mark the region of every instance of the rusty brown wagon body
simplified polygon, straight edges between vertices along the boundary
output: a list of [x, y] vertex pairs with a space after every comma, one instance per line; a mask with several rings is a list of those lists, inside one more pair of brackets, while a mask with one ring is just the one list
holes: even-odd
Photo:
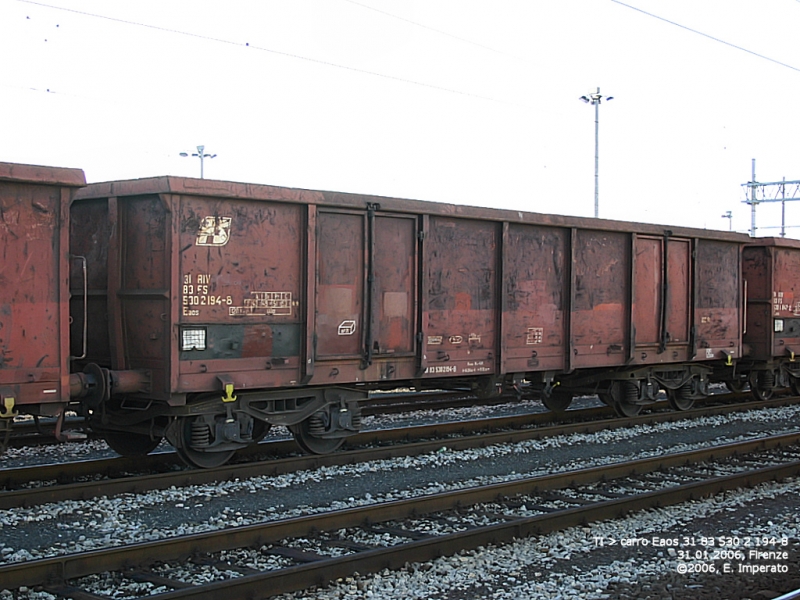
[[[154, 439], [163, 434], [196, 464], [210, 463], [262, 434], [268, 424], [289, 425], [304, 448], [328, 452], [359, 427], [358, 403], [370, 389], [404, 386], [472, 389], [483, 395], [522, 382], [541, 393], [550, 407], [563, 408], [575, 393], [594, 391], [625, 414], [637, 410], [663, 388], [680, 409], [706, 393], [707, 382], [740, 358], [742, 350], [741, 248], [748, 238], [739, 234], [555, 216], [387, 198], [183, 178], [165, 177], [89, 185], [77, 195], [72, 207], [72, 251], [89, 259], [88, 359], [114, 371], [148, 373], [149, 391], [97, 404], [97, 426]], [[77, 344], [83, 320], [75, 314], [72, 337]], [[74, 288], [73, 307], [84, 301]]]

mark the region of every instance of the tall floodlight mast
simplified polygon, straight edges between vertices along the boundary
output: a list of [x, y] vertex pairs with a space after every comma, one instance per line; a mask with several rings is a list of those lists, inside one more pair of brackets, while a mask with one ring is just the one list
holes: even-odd
[[609, 101], [613, 99], [613, 96], [604, 97], [600, 92], [599, 86], [596, 92], [588, 95], [580, 96], [580, 100], [595, 107], [595, 171], [594, 175], [595, 181], [594, 206], [594, 218], [599, 217], [599, 107], [603, 100]]

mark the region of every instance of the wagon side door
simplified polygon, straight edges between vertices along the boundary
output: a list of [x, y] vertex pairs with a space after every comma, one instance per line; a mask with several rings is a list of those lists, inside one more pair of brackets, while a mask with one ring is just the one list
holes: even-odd
[[632, 308], [633, 334], [635, 349], [633, 357], [636, 362], [670, 362], [687, 359], [689, 341], [691, 310], [691, 240], [666, 237], [636, 236], [634, 240], [634, 291]]
[[316, 359], [320, 360], [340, 358], [344, 359], [361, 357], [363, 350], [364, 320], [364, 286], [366, 277], [365, 250], [365, 218], [362, 213], [319, 210], [317, 215], [316, 296], [316, 314], [315, 318], [316, 332]]
[[[367, 213], [336, 210], [319, 210], [317, 218], [315, 321], [316, 345], [315, 360], [339, 360], [348, 363], [347, 372], [352, 379], [401, 376], [398, 365], [381, 371], [378, 365], [408, 356], [406, 377], [410, 376], [415, 358], [417, 267], [417, 221], [415, 216], [383, 213], [370, 209]], [[345, 371], [340, 369], [338, 373], [345, 377]]]

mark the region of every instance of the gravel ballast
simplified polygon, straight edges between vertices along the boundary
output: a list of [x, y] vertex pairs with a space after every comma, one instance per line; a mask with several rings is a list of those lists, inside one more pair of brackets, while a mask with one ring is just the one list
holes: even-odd
[[[165, 490], [146, 494], [107, 497], [0, 512], [0, 562], [12, 562], [220, 528], [238, 526], [338, 508], [404, 498], [526, 476], [700, 448], [712, 440], [719, 443], [796, 430], [800, 408], [786, 407], [682, 422], [639, 426], [623, 430], [574, 435], [454, 452], [445, 446], [431, 454], [230, 482]], [[307, 597], [311, 598], [390, 597], [391, 589], [406, 589], [403, 598], [602, 598], [601, 588], [611, 598], [639, 597], [623, 586], [648, 585], [663, 592], [657, 582], [705, 586], [702, 574], [677, 574], [677, 559], [664, 548], [629, 548], [615, 556], [622, 548], [592, 547], [592, 540], [608, 527], [616, 528], [607, 536], [631, 539], [671, 531], [680, 536], [695, 534], [695, 526], [707, 525], [718, 517], [719, 524], [705, 535], [726, 536], [743, 527], [741, 535], [774, 535], [768, 531], [791, 538], [792, 558], [797, 541], [796, 482], [758, 488], [759, 497], [727, 495], [720, 499], [664, 509], [629, 518], [448, 558], [429, 565], [410, 566], [408, 570], [355, 579]], [[752, 524], [738, 511], [751, 502], [761, 502], [770, 517], [762, 522], [762, 509], [750, 509]], [[715, 583], [736, 579], [720, 575]], [[446, 569], [447, 575], [439, 578], [438, 569]], [[796, 561], [789, 570], [797, 574]]]

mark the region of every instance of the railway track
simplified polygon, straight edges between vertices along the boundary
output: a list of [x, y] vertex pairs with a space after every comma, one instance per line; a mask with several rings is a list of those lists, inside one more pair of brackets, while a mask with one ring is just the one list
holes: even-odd
[[669, 422], [800, 403], [798, 397], [736, 404], [716, 404], [681, 412], [666, 410], [625, 418], [614, 417], [612, 409], [603, 407], [570, 411], [560, 416], [561, 421], [554, 423], [553, 413], [542, 413], [364, 432], [350, 439], [345, 450], [326, 455], [298, 455], [295, 443], [291, 440], [268, 442], [250, 450], [252, 456], [245, 462], [204, 470], [176, 470], [181, 460], [173, 453], [163, 453], [140, 458], [118, 458], [14, 468], [0, 470], [0, 509], [28, 507], [46, 503], [156, 490], [263, 476], [272, 476], [325, 466], [353, 464], [370, 460], [390, 459], [402, 456], [415, 456], [437, 451], [445, 445], [452, 451], [580, 433], [590, 433], [610, 429]]
[[[477, 402], [474, 395], [467, 390], [459, 392], [402, 392], [374, 393], [362, 406], [362, 417], [415, 412], [454, 409], [478, 406], [492, 406], [517, 402], [521, 399], [515, 395], [506, 394]], [[65, 442], [59, 442], [54, 436], [56, 425], [56, 419], [45, 417], [37, 419], [31, 418], [15, 423], [12, 434], [8, 442], [8, 447], [21, 448], [83, 441], [87, 439], [103, 439], [90, 429], [85, 429], [85, 418], [73, 415], [66, 418], [62, 427], [67, 436]], [[726, 393], [714, 395], [697, 402], [698, 407], [708, 403], [738, 401], [750, 397], [749, 392]], [[650, 409], [666, 406], [663, 402], [650, 407]], [[245, 449], [237, 454], [245, 455], [251, 450]], [[609, 409], [608, 414], [614, 414]]]
[[78, 598], [99, 598], [109, 587], [136, 586], [141, 595], [156, 594], [162, 599], [185, 598], [251, 597], [269, 590], [272, 595], [304, 589], [354, 574], [397, 568], [408, 562], [424, 561], [489, 544], [503, 544], [520, 537], [537, 535], [599, 520], [613, 519], [630, 512], [679, 503], [729, 490], [800, 475], [800, 432], [683, 452], [448, 492], [277, 521], [95, 551], [0, 566], [0, 579], [7, 588], [36, 587], [57, 595]]

